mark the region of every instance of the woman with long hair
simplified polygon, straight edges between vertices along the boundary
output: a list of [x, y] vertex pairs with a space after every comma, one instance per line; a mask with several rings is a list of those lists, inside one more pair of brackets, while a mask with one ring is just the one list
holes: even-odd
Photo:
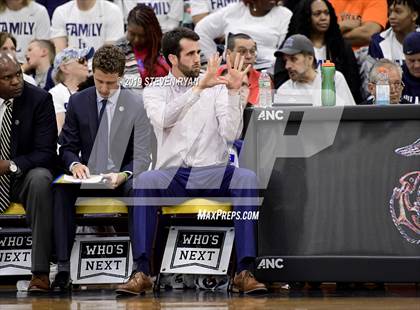
[[[295, 34], [303, 34], [311, 40], [314, 46], [318, 66], [328, 59], [334, 63], [337, 70], [341, 72], [345, 77], [354, 98], [358, 104], [362, 101], [360, 90], [361, 84], [357, 62], [351, 47], [344, 39], [340, 31], [334, 9], [328, 0], [302, 0], [296, 8], [296, 10], [290, 22], [287, 38]], [[288, 79], [288, 74], [284, 67], [283, 59], [277, 58], [275, 66], [275, 72], [274, 77], [275, 85], [276, 89]]]
[[124, 75], [124, 80], [123, 84], [128, 88], [142, 89], [148, 82], [151, 77], [161, 77], [166, 76], [169, 72], [170, 68], [163, 57], [160, 52], [161, 48], [162, 31], [153, 9], [143, 4], [139, 4], [129, 12], [127, 20], [127, 29], [126, 36], [116, 42], [116, 45], [122, 49], [126, 57], [126, 65]]

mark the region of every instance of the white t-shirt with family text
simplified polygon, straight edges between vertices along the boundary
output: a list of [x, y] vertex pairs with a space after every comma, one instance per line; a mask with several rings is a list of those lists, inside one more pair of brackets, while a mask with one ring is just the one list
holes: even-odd
[[120, 9], [114, 4], [108, 1], [102, 0], [97, 0], [94, 6], [89, 11], [81, 11], [78, 7], [76, 1], [72, 0], [56, 8], [52, 18], [51, 35], [51, 39], [62, 37], [67, 37], [69, 47], [80, 49], [93, 47], [96, 50], [106, 42], [114, 42], [124, 35], [123, 15]]
[[220, 9], [227, 6], [228, 4], [233, 3], [239, 2], [239, 0], [192, 0], [191, 3], [191, 15], [193, 16], [208, 13], [212, 13], [219, 10]]
[[28, 46], [31, 41], [35, 39], [49, 39], [50, 31], [50, 22], [48, 13], [45, 7], [33, 1], [28, 4], [28, 5], [17, 11], [11, 10], [6, 7], [5, 11], [0, 13], [0, 32], [7, 32], [11, 34], [15, 37], [17, 42], [16, 51], [16, 55], [19, 61], [23, 63], [26, 62], [25, 55]]

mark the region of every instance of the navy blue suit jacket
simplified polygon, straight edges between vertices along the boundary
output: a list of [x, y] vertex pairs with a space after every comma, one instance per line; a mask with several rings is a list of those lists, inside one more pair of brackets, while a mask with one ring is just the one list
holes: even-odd
[[[120, 93], [111, 124], [109, 146], [111, 159], [119, 171], [129, 171], [136, 175], [148, 169], [150, 162], [150, 140], [151, 126], [142, 102], [142, 98], [129, 90], [122, 88]], [[59, 153], [65, 167], [67, 170], [73, 162], [79, 162], [88, 166], [90, 156], [94, 145], [98, 129], [98, 113], [96, 87], [90, 87], [71, 96], [69, 100], [64, 124], [59, 138], [60, 148]]]
[[57, 134], [57, 128], [55, 112], [51, 95], [45, 91], [28, 83], [24, 82], [24, 86], [22, 94], [14, 99], [12, 118], [11, 147], [11, 160], [15, 162], [22, 172], [25, 173], [34, 168], [39, 167], [43, 167], [52, 170], [56, 162]]

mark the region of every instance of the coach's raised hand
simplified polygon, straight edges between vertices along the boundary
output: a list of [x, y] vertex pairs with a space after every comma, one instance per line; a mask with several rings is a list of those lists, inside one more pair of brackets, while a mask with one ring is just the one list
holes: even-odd
[[223, 58], [218, 55], [219, 54], [215, 54], [209, 58], [207, 68], [205, 74], [199, 80], [198, 86], [194, 86], [199, 90], [203, 90], [207, 88], [210, 88], [214, 86], [227, 83], [225, 78], [218, 76], [217, 72]]

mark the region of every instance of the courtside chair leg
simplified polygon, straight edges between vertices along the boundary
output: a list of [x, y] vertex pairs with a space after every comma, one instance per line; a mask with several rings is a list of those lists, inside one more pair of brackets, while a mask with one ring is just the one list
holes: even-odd
[[155, 292], [159, 292], [160, 290], [160, 286], [161, 276], [160, 272], [158, 272], [156, 278], [155, 283], [154, 281], [153, 291]]

